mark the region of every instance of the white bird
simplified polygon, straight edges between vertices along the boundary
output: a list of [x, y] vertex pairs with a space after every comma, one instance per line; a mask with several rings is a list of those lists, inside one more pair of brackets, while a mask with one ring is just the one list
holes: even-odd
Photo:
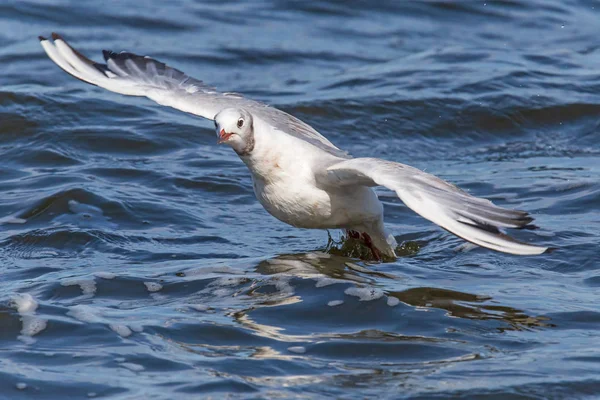
[[502, 252], [521, 255], [538, 255], [550, 249], [520, 242], [501, 232], [500, 228], [527, 228], [533, 220], [527, 212], [500, 208], [488, 200], [474, 197], [442, 179], [407, 165], [375, 158], [352, 158], [307, 124], [280, 110], [233, 93], [221, 93], [200, 81], [151, 58], [124, 52], [102, 51], [106, 64], [96, 63], [75, 50], [58, 34], [52, 33], [53, 42], [40, 36], [41, 44], [49, 57], [62, 69], [80, 80], [123, 95], [144, 96], [162, 104], [215, 121], [218, 143], [225, 143], [232, 147], [251, 172], [255, 195], [264, 208], [276, 218], [295, 227], [319, 229], [344, 229], [349, 236], [361, 239], [372, 251], [375, 258], [395, 258], [396, 241], [384, 228], [383, 207], [372, 187], [383, 186], [394, 191], [407, 206], [425, 218], [458, 236], [477, 245]]

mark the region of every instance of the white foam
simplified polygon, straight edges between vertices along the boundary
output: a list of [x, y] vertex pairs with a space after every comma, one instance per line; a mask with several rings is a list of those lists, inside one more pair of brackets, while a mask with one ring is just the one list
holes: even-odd
[[[86, 305], [76, 305], [71, 307], [66, 314], [82, 322], [89, 323], [95, 323], [108, 324], [108, 321], [104, 318], [103, 313], [96, 308]], [[142, 332], [144, 328], [140, 325], [133, 325], [129, 326], [122, 324], [114, 323], [107, 326], [122, 337], [128, 337], [134, 332]]]
[[375, 300], [380, 298], [384, 295], [383, 291], [377, 288], [359, 287], [350, 287], [345, 290], [345, 294], [358, 297], [360, 301], [370, 301]]
[[303, 354], [306, 352], [306, 348], [302, 346], [291, 346], [293, 347], [288, 347], [288, 351], [295, 353], [302, 354]]
[[34, 312], [38, 308], [38, 304], [36, 300], [28, 293], [20, 293], [13, 296], [12, 300], [16, 307], [18, 314], [30, 313]]
[[47, 327], [47, 320], [39, 318], [33, 315], [24, 315], [20, 318], [23, 323], [23, 327], [21, 331], [22, 335], [32, 337], [39, 333]]
[[14, 305], [21, 317], [20, 319], [22, 323], [21, 335], [18, 336], [18, 339], [28, 344], [31, 344], [35, 342], [34, 336], [44, 330], [47, 326], [47, 320], [36, 316], [35, 313], [39, 305], [33, 296], [27, 293], [20, 294], [17, 294], [11, 298]]
[[143, 371], [145, 369], [142, 365], [128, 362], [124, 362], [119, 364], [121, 366], [135, 372]]
[[155, 282], [144, 282], [144, 284], [149, 292], [155, 292], [159, 291], [164, 287], [160, 284]]
[[82, 322], [93, 323], [103, 323], [105, 322], [101, 315], [101, 313], [94, 308], [87, 305], [76, 305], [71, 307], [66, 314]]
[[392, 296], [388, 296], [387, 301], [387, 305], [391, 307], [393, 307], [399, 304], [400, 302], [401, 301], [397, 298]]
[[125, 338], [131, 335], [132, 335], [132, 331], [128, 326], [121, 324], [110, 324], [109, 327], [115, 332], [120, 335], [120, 336]]
[[342, 300], [333, 300], [328, 302], [328, 306], [330, 306], [332, 307], [340, 305], [344, 303], [344, 301]]
[[19, 390], [25, 390], [27, 388], [27, 384], [23, 382], [19, 382], [16, 384], [16, 388]]
[[87, 297], [93, 297], [96, 292], [96, 284], [93, 278], [84, 279], [86, 278], [75, 278], [73, 279], [68, 279], [61, 281], [61, 286], [69, 286], [78, 285], [81, 290], [83, 295]]
[[110, 272], [100, 271], [95, 273], [94, 272], [94, 276], [102, 279], [110, 280], [115, 278], [116, 276], [116, 274]]

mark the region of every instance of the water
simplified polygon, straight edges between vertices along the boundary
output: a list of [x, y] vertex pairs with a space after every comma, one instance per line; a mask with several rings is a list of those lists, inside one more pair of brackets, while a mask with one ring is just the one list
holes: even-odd
[[[600, 100], [600, 47], [597, 40], [600, 3], [588, 1], [468, 2], [297, 2], [274, 0], [251, 2], [145, 2], [7, 1], [0, 3], [0, 219], [0, 398], [44, 398], [177, 399], [203, 396], [245, 398], [369, 397], [560, 398], [592, 397], [600, 393]], [[535, 257], [517, 257], [484, 250], [456, 251], [464, 243], [411, 212], [389, 191], [381, 190], [388, 226], [400, 241], [421, 249], [392, 263], [374, 264], [325, 253], [326, 232], [294, 229], [270, 217], [254, 199], [248, 172], [231, 149], [216, 145], [212, 124], [141, 99], [122, 97], [82, 83], [61, 72], [44, 54], [35, 37], [59, 31], [81, 51], [99, 60], [101, 48], [149, 54], [224, 90], [234, 90], [275, 105], [298, 116], [355, 156], [376, 156], [407, 163], [434, 173], [498, 204], [532, 211], [541, 230], [517, 232], [519, 239], [560, 247], [553, 253]]]

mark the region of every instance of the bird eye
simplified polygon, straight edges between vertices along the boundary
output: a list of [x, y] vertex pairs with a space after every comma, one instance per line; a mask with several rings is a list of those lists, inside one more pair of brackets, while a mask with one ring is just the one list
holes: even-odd
[[241, 117], [237, 122], [237, 126], [238, 128], [242, 128], [242, 127], [244, 123], [244, 121]]

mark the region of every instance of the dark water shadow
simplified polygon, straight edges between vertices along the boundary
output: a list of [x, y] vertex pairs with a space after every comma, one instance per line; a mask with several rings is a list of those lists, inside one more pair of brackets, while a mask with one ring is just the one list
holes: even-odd
[[494, 302], [491, 297], [456, 291], [447, 289], [430, 287], [420, 287], [399, 291], [386, 292], [388, 296], [392, 296], [404, 303], [417, 307], [437, 308], [448, 311], [448, 316], [476, 320], [495, 320], [503, 322], [508, 325], [496, 328], [501, 332], [515, 330], [531, 330], [537, 328], [549, 328], [554, 326], [548, 317], [527, 315], [524, 311], [508, 306], [493, 304]]
[[[523, 310], [500, 304], [489, 296], [463, 292], [447, 288], [423, 287], [412, 287], [401, 290], [386, 290], [385, 285], [401, 286], [406, 279], [400, 274], [396, 275], [377, 271], [371, 266], [343, 257], [320, 252], [287, 254], [260, 261], [252, 270], [268, 279], [256, 278], [253, 283], [244, 293], [250, 300], [251, 306], [229, 313], [236, 323], [260, 336], [286, 342], [339, 339], [348, 340], [361, 340], [366, 338], [377, 341], [395, 340], [444, 341], [449, 340], [431, 336], [406, 334], [383, 328], [366, 329], [370, 321], [363, 316], [348, 315], [338, 321], [342, 327], [346, 324], [350, 327], [356, 325], [362, 328], [352, 333], [331, 331], [298, 334], [286, 333], [284, 326], [277, 326], [278, 322], [288, 323], [287, 318], [260, 318], [261, 322], [251, 316], [263, 308], [283, 307], [279, 313], [284, 313], [292, 306], [313, 314], [303, 317], [316, 325], [321, 324], [320, 318], [327, 319], [329, 310], [319, 311], [316, 299], [323, 297], [332, 298], [342, 292], [348, 294], [349, 287], [361, 290], [365, 297], [359, 299], [373, 309], [373, 315], [379, 314], [382, 320], [393, 319], [392, 315], [387, 315], [394, 305], [401, 304], [409, 312], [416, 310], [446, 311], [445, 315], [438, 315], [435, 319], [457, 318], [467, 321], [490, 321], [489, 330], [496, 332], [532, 330], [555, 327], [548, 317], [529, 315]], [[326, 289], [335, 284], [335, 292], [320, 293], [318, 288]], [[353, 297], [345, 296], [344, 302], [353, 301]]]

